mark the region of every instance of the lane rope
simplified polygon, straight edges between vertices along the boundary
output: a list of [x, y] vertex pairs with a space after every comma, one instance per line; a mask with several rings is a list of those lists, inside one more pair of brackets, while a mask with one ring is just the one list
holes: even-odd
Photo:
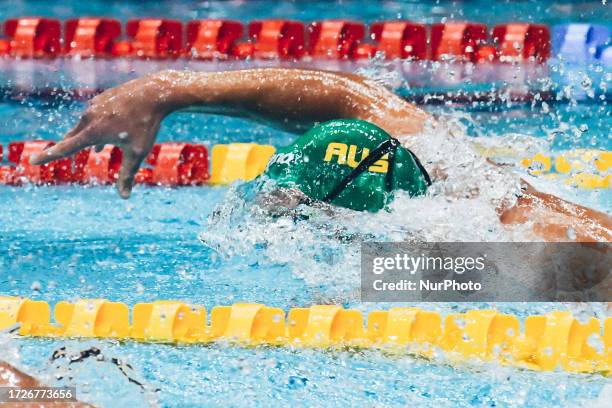
[[[168, 142], [155, 145], [145, 162], [145, 168], [141, 168], [136, 176], [136, 183], [152, 186], [174, 186], [227, 185], [239, 180], [252, 180], [263, 172], [276, 150], [273, 146], [253, 143], [214, 144], [209, 155], [207, 146], [184, 142]], [[73, 184], [113, 184], [116, 180], [122, 159], [121, 149], [107, 144], [99, 154], [88, 148], [72, 157], [40, 166], [29, 165], [29, 157], [56, 143], [52, 141], [35, 140], [9, 143], [6, 158], [8, 163], [2, 166], [3, 148], [0, 144], [0, 184], [16, 186], [30, 184], [40, 185]], [[565, 184], [584, 189], [610, 189], [612, 185], [612, 151], [589, 149], [577, 149], [559, 153], [555, 155], [540, 153], [527, 157], [522, 157], [522, 153], [510, 148], [491, 148], [474, 143], [476, 150], [483, 156], [492, 158], [499, 157], [512, 158], [532, 175], [561, 179]]]
[[510, 147], [488, 147], [475, 142], [474, 147], [483, 157], [494, 158], [509, 158], [515, 161], [531, 175], [561, 180], [564, 184], [583, 189], [612, 189], [612, 151], [593, 149], [577, 149], [555, 153], [537, 153], [526, 157], [523, 152], [518, 151]]
[[436, 312], [413, 308], [395, 308], [373, 311], [365, 317], [360, 311], [333, 305], [316, 305], [306, 308], [291, 308], [287, 314], [282, 309], [261, 304], [238, 304], [214, 307], [209, 315], [203, 306], [187, 304], [179, 301], [158, 301], [151, 303], [138, 303], [130, 310], [126, 304], [102, 299], [83, 299], [73, 302], [59, 301], [53, 309], [54, 322], [50, 322], [52, 306], [46, 302], [17, 297], [0, 297], [0, 330], [17, 333], [22, 336], [61, 338], [108, 338], [156, 343], [205, 344], [217, 342], [247, 346], [264, 345], [329, 349], [352, 347], [360, 349], [374, 348], [396, 353], [410, 353], [433, 359], [441, 352], [451, 361], [458, 363], [468, 360], [496, 361], [500, 364], [541, 371], [561, 369], [572, 372], [610, 374], [612, 366], [612, 317], [602, 322], [594, 317], [581, 323], [569, 312], [560, 311], [526, 317], [522, 324], [516, 316], [492, 310], [471, 310], [465, 313], [454, 313], [443, 316]]
[[[221, 19], [202, 19], [190, 21], [186, 24], [178, 20], [163, 18], [134, 18], [123, 25], [117, 18], [87, 17], [70, 19], [62, 23], [59, 19], [40, 17], [20, 17], [6, 20], [4, 24], [5, 37], [0, 39], [0, 56], [17, 59], [46, 59], [65, 58], [78, 60], [124, 58], [154, 60], [174, 60], [181, 58], [196, 60], [331, 60], [335, 61], [369, 59], [380, 55], [389, 60], [425, 60], [482, 63], [498, 62], [515, 64], [544, 63], [551, 55], [551, 34], [548, 26], [534, 23], [508, 23], [495, 25], [490, 31], [486, 24], [474, 22], [450, 22], [427, 25], [405, 20], [376, 22], [368, 26], [362, 22], [338, 19], [314, 21], [310, 23], [286, 19], [256, 20], [244, 25], [240, 21]], [[584, 47], [589, 42], [586, 36], [581, 40], [573, 33], [566, 36]]]

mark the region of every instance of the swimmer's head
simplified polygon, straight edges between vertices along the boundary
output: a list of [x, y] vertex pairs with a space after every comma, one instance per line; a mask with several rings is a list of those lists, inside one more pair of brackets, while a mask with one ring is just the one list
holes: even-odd
[[421, 195], [425, 193], [430, 182], [428, 175], [414, 154], [401, 146], [399, 142], [379, 127], [365, 121], [348, 119], [330, 121], [314, 127], [296, 140], [293, 144], [278, 150], [269, 163], [265, 174], [276, 181], [282, 187], [296, 188], [312, 199], [326, 202], [339, 206], [361, 211], [378, 211], [392, 201], [394, 190], [405, 190], [412, 196]]

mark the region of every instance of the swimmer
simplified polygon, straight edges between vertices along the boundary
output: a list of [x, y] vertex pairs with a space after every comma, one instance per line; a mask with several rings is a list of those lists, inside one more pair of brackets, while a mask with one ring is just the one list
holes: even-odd
[[[65, 139], [32, 159], [32, 164], [42, 164], [65, 157], [91, 146], [100, 151], [105, 144], [118, 145], [123, 151], [123, 160], [117, 183], [120, 196], [126, 199], [130, 196], [136, 172], [153, 145], [162, 120], [172, 112], [188, 109], [217, 114], [248, 118], [297, 133], [312, 129], [290, 146], [279, 150], [268, 165], [267, 174], [289, 189], [298, 190], [297, 199], [291, 194], [289, 200], [314, 204], [323, 202], [355, 209], [375, 211], [385, 207], [393, 199], [393, 190], [406, 190], [410, 196], [420, 195], [431, 189], [430, 194], [445, 194], [462, 198], [481, 196], [486, 198], [496, 210], [501, 222], [507, 226], [527, 224], [536, 236], [548, 241], [612, 242], [612, 219], [608, 215], [538, 191], [520, 178], [478, 156], [467, 141], [446, 128], [443, 118], [436, 119], [373, 81], [353, 74], [291, 69], [253, 69], [221, 72], [162, 71], [112, 88], [93, 98], [78, 124], [66, 134]], [[452, 157], [440, 157], [441, 147], [452, 145]], [[331, 173], [322, 170], [326, 164], [335, 166]]]
[[[111, 364], [116, 367], [123, 376], [131, 383], [139, 387], [143, 392], [147, 392], [147, 387], [131, 375], [132, 366], [114, 357], [106, 357], [98, 347], [91, 347], [75, 352], [74, 351], [68, 352], [64, 345], [53, 351], [50, 361], [52, 362], [63, 359], [68, 359], [66, 363], [69, 367], [73, 364], [78, 364], [90, 359], [95, 359], [96, 363], [106, 362]], [[48, 387], [38, 379], [20, 370], [7, 362], [0, 360], [0, 387], [33, 388], [37, 388]], [[75, 400], [77, 401], [55, 401], [33, 402], [17, 402], [4, 404], [0, 401], [0, 406], [9, 408], [14, 407], [24, 408], [33, 407], [39, 408], [48, 407], [80, 408], [93, 407], [92, 405]], [[73, 378], [68, 376], [70, 382]], [[57, 379], [62, 379], [63, 375]]]
[[[29, 375], [19, 370], [6, 362], [0, 361], [0, 387], [36, 388], [45, 387], [40, 381]], [[0, 403], [1, 407], [12, 408], [39, 408], [44, 407], [51, 408], [55, 407], [72, 408], [82, 408], [93, 407], [92, 405], [76, 401], [73, 402], [24, 402]]]

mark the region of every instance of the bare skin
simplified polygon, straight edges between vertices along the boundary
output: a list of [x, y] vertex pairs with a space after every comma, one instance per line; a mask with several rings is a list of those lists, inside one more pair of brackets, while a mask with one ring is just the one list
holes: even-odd
[[[431, 116], [377, 84], [353, 74], [283, 69], [252, 70], [210, 73], [165, 71], [125, 83], [93, 98], [77, 126], [67, 133], [64, 140], [31, 160], [32, 164], [42, 164], [71, 155], [93, 145], [98, 151], [106, 144], [118, 145], [122, 150], [124, 158], [117, 185], [120, 196], [126, 199], [130, 196], [136, 172], [154, 144], [161, 121], [172, 112], [188, 109], [196, 109], [204, 112], [249, 118], [289, 131], [302, 132], [319, 122], [342, 118], [354, 118], [372, 122], [397, 138], [420, 133]], [[514, 206], [497, 208], [501, 222], [508, 225], [532, 223], [534, 234], [548, 241], [568, 241], [570, 235], [575, 235], [575, 240], [583, 242], [612, 241], [612, 219], [606, 214], [537, 191], [529, 185]], [[2, 373], [7, 373], [20, 384], [39, 384], [35, 379], [0, 361], [0, 385], [2, 385]], [[409, 144], [409, 140], [402, 138], [402, 142]]]
[[[160, 124], [164, 117], [177, 110], [196, 109], [207, 112], [248, 118], [290, 131], [301, 132], [320, 122], [333, 119], [348, 118], [362, 119], [374, 123], [396, 137], [420, 133], [431, 116], [379, 85], [353, 74], [287, 69], [259, 69], [210, 73], [175, 71], [165, 71], [135, 80], [106, 91], [93, 99], [76, 127], [67, 133], [64, 140], [33, 159], [32, 164], [42, 164], [71, 155], [86, 147], [93, 146], [100, 150], [105, 144], [115, 144], [123, 149], [124, 159], [117, 183], [119, 193], [124, 199], [130, 196], [136, 172], [154, 144]], [[502, 223], [510, 225], [532, 222], [535, 235], [550, 241], [568, 241], [570, 236], [575, 236], [575, 241], [612, 241], [612, 219], [606, 214], [565, 201], [557, 197], [539, 192], [529, 186], [513, 207], [497, 208]], [[403, 143], [409, 143], [405, 137]]]
[[[0, 361], [0, 386], [5, 387], [34, 388], [46, 386], [38, 381], [38, 380], [12, 366], [7, 363]], [[2, 404], [2, 407], [11, 408], [11, 407], [18, 408], [39, 408], [43, 407], [52, 408], [68, 407], [75, 408], [93, 407], [91, 405], [79, 402], [16, 402], [14, 403], [10, 403]]]

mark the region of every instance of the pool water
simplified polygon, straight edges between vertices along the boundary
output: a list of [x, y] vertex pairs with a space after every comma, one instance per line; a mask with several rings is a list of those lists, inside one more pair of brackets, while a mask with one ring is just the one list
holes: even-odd
[[[338, 243], [333, 233], [344, 228], [388, 240], [398, 239], [391, 231], [380, 230], [378, 218], [357, 221], [350, 212], [343, 212], [340, 219], [322, 218], [318, 224], [264, 219], [252, 215], [242, 195], [248, 186], [167, 189], [137, 186], [130, 200], [120, 200], [113, 187], [14, 187], [0, 186], [0, 294], [49, 301], [101, 298], [133, 304], [163, 299], [174, 299], [210, 307], [241, 302], [257, 302], [286, 309], [321, 303], [336, 303], [366, 311], [393, 306], [358, 302], [357, 244]], [[79, 398], [100, 406], [326, 406], [569, 406], [606, 406], [612, 397], [612, 382], [598, 375], [580, 375], [561, 372], [540, 373], [476, 362], [458, 366], [447, 363], [441, 355], [430, 361], [407, 355], [388, 355], [375, 351], [329, 351], [292, 349], [288, 347], [182, 346], [143, 344], [133, 342], [19, 339], [0, 333], [0, 358], [19, 365], [49, 384], [78, 386]], [[534, 146], [547, 153], [583, 148], [612, 150], [612, 111], [605, 91], [602, 98], [578, 98], [547, 103], [502, 103], [426, 105], [422, 107], [457, 124], [476, 142], [486, 141], [498, 147]], [[453, 15], [491, 23], [515, 19], [552, 23], [567, 21], [610, 22], [609, 7], [602, 8], [597, 1], [570, 5], [557, 2], [440, 2], [423, 5], [417, 2], [344, 2], [339, 2], [343, 16], [367, 21], [405, 16], [428, 23]], [[100, 14], [127, 17], [159, 15], [188, 19], [211, 15], [244, 19], [279, 16], [309, 19], [334, 16], [328, 2], [240, 2], [183, 2], [179, 4], [164, 2], [70, 2], [54, 5], [21, 0], [10, 7], [13, 15], [43, 14], [64, 18], [77, 15]], [[78, 101], [46, 101], [30, 98], [0, 101], [0, 143], [35, 138], [57, 140], [74, 124], [85, 104]], [[158, 141], [181, 140], [207, 144], [250, 141], [280, 146], [289, 143], [295, 136], [244, 120], [177, 112], [164, 121]], [[609, 316], [604, 304], [518, 303], [447, 303], [418, 305], [445, 313], [490, 307], [522, 317], [554, 310], [572, 310], [578, 318]], [[479, 218], [470, 219], [469, 203], [459, 203], [447, 214], [433, 201], [427, 215], [435, 219], [463, 213], [462, 221], [437, 232], [458, 241], [478, 238]], [[580, 190], [555, 182], [542, 182], [546, 189], [573, 201], [612, 213], [611, 190]], [[83, 361], [71, 361], [71, 357], [93, 347], [101, 353]], [[393, 226], [407, 220], [393, 214], [386, 219]], [[594, 83], [612, 84], [600, 71]], [[407, 95], [412, 91], [400, 83], [396, 92]], [[52, 358], [55, 351], [65, 349], [67, 357]], [[221, 210], [221, 216], [211, 217], [214, 209]], [[368, 70], [376, 77], [377, 65]], [[495, 231], [486, 237], [500, 238]]]
[[[231, 187], [211, 187], [172, 189], [137, 187], [131, 200], [121, 201], [112, 187], [58, 187], [1, 187], [0, 292], [7, 295], [26, 296], [51, 302], [81, 298], [106, 298], [131, 304], [162, 299], [177, 299], [210, 307], [238, 302], [259, 302], [284, 308], [334, 301], [368, 311], [381, 305], [364, 305], [355, 300], [356, 281], [337, 275], [313, 280], [300, 274], [300, 263], [307, 269], [313, 265], [309, 255], [288, 244], [294, 262], [284, 263], [271, 253], [239, 247], [230, 254], [218, 253], [204, 246], [197, 237], [205, 230], [231, 243], [242, 232], [207, 220], [218, 203], [233, 205]], [[109, 407], [116, 401], [144, 406], [152, 400], [166, 406], [184, 406], [177, 400], [213, 406], [284, 403], [312, 406], [329, 401], [342, 405], [371, 403], [383, 405], [434, 404], [444, 406], [569, 405], [597, 399], [608, 380], [598, 376], [573, 375], [561, 372], [543, 374], [489, 365], [454, 367], [439, 361], [433, 363], [407, 356], [391, 357], [375, 352], [328, 352], [293, 350], [286, 348], [240, 348], [220, 346], [181, 347], [100, 341], [5, 340], [7, 348], [17, 353], [20, 364], [53, 383], [77, 383], [82, 398]], [[231, 140], [247, 140], [278, 145], [290, 141], [290, 135], [239, 120], [178, 113], [166, 121], [159, 139], [191, 140], [210, 144]], [[64, 107], [60, 116], [57, 108], [4, 103], [2, 116], [14, 133], [2, 137], [2, 142], [15, 139], [17, 135], [43, 135], [56, 139], [73, 121], [81, 106]], [[538, 112], [527, 108], [489, 112], [463, 110], [482, 137], [500, 137], [514, 133], [547, 139], [548, 126], [559, 127], [560, 123], [540, 124]], [[580, 316], [605, 316], [604, 305], [538, 304], [506, 304], [488, 305], [464, 304], [430, 304], [423, 307], [447, 312], [489, 306], [521, 316], [558, 309], [570, 309]], [[579, 104], [572, 113], [566, 106], [559, 106], [562, 123], [587, 124], [601, 133], [609, 120], [609, 109], [598, 116]], [[92, 346], [101, 349], [105, 359], [68, 364], [67, 360], [48, 362], [55, 349], [66, 347], [75, 354]], [[597, 205], [609, 212], [609, 200], [594, 192], [566, 191], [582, 202]], [[109, 360], [117, 358], [133, 366], [132, 374], [146, 389], [131, 383]], [[525, 126], [502, 130], [510, 117], [515, 127], [518, 120]], [[437, 113], [457, 114], [458, 108], [436, 109]], [[299, 233], [313, 232], [305, 226], [298, 226]], [[319, 250], [320, 243], [304, 243]], [[325, 264], [320, 271], [331, 269]]]
[[245, 21], [261, 18], [271, 18], [294, 19], [308, 21], [327, 18], [344, 18], [367, 22], [388, 19], [408, 19], [428, 23], [438, 22], [444, 18], [449, 19], [479, 21], [495, 24], [514, 20], [550, 24], [568, 22], [610, 23], [612, 12], [601, 0], [567, 1], [504, 0], [496, 2], [484, 0], [465, 1], [439, 0], [428, 2], [413, 0], [375, 0], [371, 1], [351, 0], [330, 1], [326, 0], [298, 1], [248, 0], [208, 1], [190, 0], [181, 1], [163, 0], [146, 0], [137, 2], [94, 0], [85, 2], [67, 1], [56, 4], [31, 0], [16, 0], [11, 2], [11, 7], [0, 11], [0, 18], [35, 15], [64, 18], [79, 16], [109, 16], [122, 19], [151, 16], [160, 16], [184, 20], [203, 18], [228, 18]]

